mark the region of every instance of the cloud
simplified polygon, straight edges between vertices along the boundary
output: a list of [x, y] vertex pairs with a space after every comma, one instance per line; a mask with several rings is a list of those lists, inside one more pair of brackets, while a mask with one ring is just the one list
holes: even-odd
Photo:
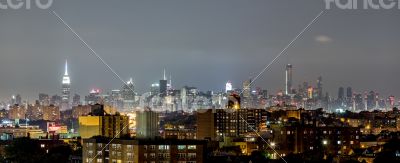
[[315, 37], [315, 41], [319, 43], [328, 43], [333, 41], [332, 38], [329, 37], [324, 35], [320, 35]]

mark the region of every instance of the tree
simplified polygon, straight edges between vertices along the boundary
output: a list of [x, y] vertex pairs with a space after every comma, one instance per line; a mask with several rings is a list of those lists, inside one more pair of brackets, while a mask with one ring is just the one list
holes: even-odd
[[266, 154], [262, 151], [253, 151], [251, 154], [250, 159], [251, 157], [251, 162], [254, 163], [263, 162], [267, 163], [265, 162], [269, 162], [269, 161], [265, 155]]
[[45, 155], [45, 151], [41, 148], [39, 143], [37, 140], [33, 140], [29, 138], [25, 137], [21, 138], [18, 138], [13, 140], [9, 146], [6, 146], [5, 151], [5, 157], [7, 161], [10, 161], [16, 163], [35, 163], [42, 162], [41, 160], [44, 156]]
[[54, 147], [49, 150], [48, 155], [47, 153], [43, 162], [48, 163], [53, 163], [60, 162], [58, 163], [64, 162], [68, 162], [69, 158], [69, 157], [72, 153], [73, 152], [70, 146], [64, 145], [59, 145]]
[[383, 148], [381, 152], [377, 154], [375, 160], [374, 158], [374, 162], [378, 163], [383, 162], [388, 162], [386, 163], [393, 162], [400, 162], [400, 140], [396, 138], [394, 138], [383, 145]]

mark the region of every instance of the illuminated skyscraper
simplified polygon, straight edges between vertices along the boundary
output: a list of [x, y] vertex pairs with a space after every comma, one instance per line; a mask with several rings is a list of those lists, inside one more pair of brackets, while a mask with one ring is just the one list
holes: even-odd
[[319, 76], [317, 81], [317, 85], [318, 99], [322, 99], [323, 94], [322, 83], [323, 85], [322, 81], [322, 78], [323, 77]]
[[376, 102], [378, 98], [377, 97], [377, 93], [373, 91], [371, 91], [367, 94], [366, 95], [367, 109], [369, 110], [373, 109], [377, 109], [375, 108], [376, 106]]
[[66, 60], [65, 67], [65, 71], [62, 82], [62, 93], [61, 110], [64, 110], [69, 109], [70, 99], [70, 79], [68, 73], [68, 65]]
[[187, 87], [183, 87], [181, 90], [180, 96], [181, 95], [182, 106], [182, 110], [187, 111], [189, 107], [188, 104], [188, 92]]
[[170, 73], [169, 79], [169, 83], [167, 84], [167, 88], [169, 91], [173, 90], [172, 83], [172, 77]]
[[12, 95], [10, 103], [12, 104], [10, 105], [15, 105], [16, 103], [16, 96], [14, 95]]
[[354, 99], [353, 104], [354, 102], [353, 108], [354, 106], [355, 110], [360, 110], [364, 109], [363, 104], [363, 97], [361, 93], [358, 93], [354, 95]]
[[302, 96], [307, 97], [308, 97], [308, 90], [309, 86], [308, 82], [303, 82], [302, 89], [303, 92], [301, 92], [302, 94]]
[[21, 105], [22, 105], [22, 100], [21, 95], [17, 94], [18, 95], [12, 95], [11, 101], [11, 105], [16, 105], [14, 104]]
[[344, 99], [344, 88], [342, 87], [340, 87], [338, 91], [338, 100], [343, 101]]
[[233, 90], [232, 88], [232, 84], [229, 80], [226, 84], [225, 89], [226, 94], [227, 93]]
[[307, 90], [307, 95], [309, 99], [312, 99], [314, 95], [313, 96], [314, 91], [314, 88], [310, 86], [309, 86]]
[[390, 97], [389, 95], [388, 101], [391, 109], [392, 108], [393, 108], [395, 104], [395, 96], [391, 95]]
[[15, 104], [22, 105], [22, 99], [20, 94], [17, 94], [15, 97]]
[[122, 97], [121, 91], [117, 89], [113, 90], [111, 92], [111, 104], [110, 102], [111, 106], [112, 106], [116, 108], [121, 109], [123, 108], [124, 101], [123, 101], [124, 99]]
[[80, 95], [76, 94], [73, 96], [72, 106], [76, 106], [81, 105], [81, 99]]
[[252, 91], [251, 87], [251, 83], [252, 83], [251, 79], [247, 80], [246, 79], [243, 83], [243, 95], [242, 93], [243, 100], [243, 104], [242, 104], [244, 108], [248, 108], [252, 107], [252, 96], [251, 91]]
[[285, 94], [287, 95], [292, 93], [292, 66], [293, 65], [289, 64], [287, 65], [286, 66], [285, 77], [286, 75], [285, 83]]
[[50, 104], [50, 98], [48, 94], [40, 93], [39, 95], [39, 99], [40, 105], [47, 106]]
[[127, 84], [122, 87], [122, 92], [121, 92], [123, 100], [124, 109], [129, 110], [129, 109], [133, 109], [135, 100], [134, 84], [132, 78], [130, 80], [125, 83]]
[[62, 97], [57, 95], [53, 95], [50, 100], [50, 104], [57, 105], [55, 106], [60, 106], [61, 105]]
[[151, 84], [151, 89], [150, 87], [151, 93], [151, 95], [154, 96], [159, 94], [160, 87], [159, 83], [155, 83]]
[[159, 124], [159, 120], [158, 113], [152, 111], [148, 108], [147, 108], [143, 111], [137, 111], [136, 114], [136, 133], [138, 138], [155, 138], [157, 135], [158, 137]]
[[100, 95], [100, 90], [98, 89], [92, 89], [87, 97], [86, 95], [85, 98], [85, 103], [88, 104], [94, 104], [102, 102], [99, 100], [101, 100]]
[[352, 88], [351, 87], [347, 87], [347, 91], [346, 95], [347, 93], [347, 98], [350, 99], [351, 99], [353, 95]]
[[165, 96], [167, 95], [167, 80], [165, 72], [165, 68], [164, 71], [163, 79], [159, 81], [159, 90], [160, 96], [164, 97]]

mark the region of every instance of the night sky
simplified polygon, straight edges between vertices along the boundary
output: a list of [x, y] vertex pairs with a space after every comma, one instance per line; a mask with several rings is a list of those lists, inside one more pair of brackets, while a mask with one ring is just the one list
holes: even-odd
[[[322, 0], [160, 0], [121, 1], [98, 0], [57, 0], [49, 10], [34, 9], [0, 10], [0, 100], [5, 100], [13, 94], [21, 94], [25, 98], [38, 98], [38, 93], [60, 94], [64, 63], [67, 58], [72, 85], [71, 93], [87, 94], [91, 88], [102, 88], [106, 91], [122, 87], [122, 82], [99, 61], [51, 12], [53, 10], [63, 17], [121, 77], [127, 80], [132, 76], [138, 91], [142, 93], [149, 90], [150, 84], [161, 79], [163, 67], [167, 70], [167, 75], [171, 74], [174, 88], [180, 88], [185, 85], [195, 86], [204, 91], [209, 90], [219, 91], [224, 89], [225, 83], [229, 80], [233, 82], [234, 87], [241, 87], [242, 81], [255, 76], [326, 6]], [[294, 83], [295, 88], [304, 81], [315, 83], [318, 76], [323, 75], [324, 87], [332, 96], [337, 97], [338, 86], [351, 86], [356, 91], [375, 90], [386, 96], [393, 94], [400, 97], [399, 79], [400, 43], [400, 10], [345, 10], [333, 9], [326, 12], [253, 84], [274, 93], [284, 88], [284, 69], [286, 64], [293, 63]]]

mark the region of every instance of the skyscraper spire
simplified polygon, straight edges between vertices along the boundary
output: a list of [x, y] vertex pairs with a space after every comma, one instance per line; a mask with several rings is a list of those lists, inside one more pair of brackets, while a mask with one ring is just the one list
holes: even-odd
[[133, 84], [133, 78], [130, 78], [128, 82], [126, 83], [129, 84]]
[[65, 110], [70, 109], [70, 79], [68, 75], [68, 64], [66, 59], [65, 66], [65, 71], [62, 82], [62, 93], [61, 110]]
[[167, 80], [166, 76], [166, 72], [164, 67], [163, 74], [163, 80]]
[[70, 79], [68, 75], [68, 63], [66, 59], [65, 64], [65, 70], [62, 82], [62, 84], [68, 84], [69, 86], [70, 82]]
[[169, 84], [172, 89], [172, 77], [170, 73], [169, 78]]
[[68, 76], [68, 64], [66, 59], [65, 66], [65, 72], [64, 76]]

